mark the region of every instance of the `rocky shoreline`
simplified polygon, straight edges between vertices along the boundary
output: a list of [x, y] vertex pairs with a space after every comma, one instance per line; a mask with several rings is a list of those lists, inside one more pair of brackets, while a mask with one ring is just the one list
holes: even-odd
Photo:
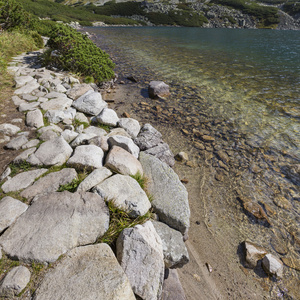
[[[119, 118], [115, 111], [109, 108], [95, 84], [81, 84], [79, 80], [68, 74], [51, 71], [40, 67], [36, 60], [40, 52], [17, 56], [8, 70], [15, 75], [16, 89], [12, 101], [25, 116], [26, 130], [19, 130], [23, 119], [15, 119], [0, 125], [1, 141], [7, 151], [23, 151], [13, 159], [1, 176], [1, 187], [0, 216], [1, 232], [0, 241], [2, 262], [6, 262], [5, 269], [1, 275], [0, 296], [12, 299], [18, 296], [23, 299], [135, 299], [135, 295], [143, 299], [185, 299], [176, 270], [189, 262], [189, 255], [184, 243], [190, 224], [190, 213], [187, 190], [171, 167], [174, 163], [174, 156], [158, 131], [149, 124], [141, 125], [124, 111], [124, 117]], [[112, 211], [118, 211], [132, 221], [122, 232], [112, 248], [102, 241], [112, 229]], [[147, 178], [146, 187], [137, 181]]]

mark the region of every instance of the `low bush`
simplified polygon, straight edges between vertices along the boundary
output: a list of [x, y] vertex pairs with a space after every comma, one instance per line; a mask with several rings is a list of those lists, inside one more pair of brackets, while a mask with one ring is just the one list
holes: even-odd
[[[88, 37], [65, 25], [57, 24], [50, 33], [50, 37], [48, 44], [51, 50], [46, 53], [44, 58], [45, 64], [51, 64], [62, 69], [82, 74], [84, 76], [92, 76], [95, 80], [96, 83], [109, 80], [114, 77], [113, 67], [115, 66], [107, 54], [96, 46]], [[53, 50], [57, 50], [57, 55], [54, 56], [50, 54]]]

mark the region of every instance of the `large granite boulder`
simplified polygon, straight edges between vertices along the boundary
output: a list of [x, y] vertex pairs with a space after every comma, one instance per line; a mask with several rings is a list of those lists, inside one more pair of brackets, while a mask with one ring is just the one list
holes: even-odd
[[166, 268], [180, 268], [189, 262], [189, 257], [188, 252], [183, 240], [182, 234], [178, 231], [171, 228], [167, 225], [161, 222], [153, 221], [153, 224], [156, 230], [162, 241], [163, 250], [164, 256], [164, 260]]
[[27, 137], [24, 135], [20, 135], [10, 141], [9, 143], [5, 145], [5, 148], [8, 149], [17, 150], [21, 149], [23, 145], [25, 145], [28, 141]]
[[169, 90], [169, 86], [162, 81], [152, 81], [149, 83], [148, 90], [149, 96], [150, 98], [154, 98], [158, 96], [165, 96], [170, 94]]
[[15, 223], [8, 228], [0, 238], [0, 244], [9, 256], [28, 263], [33, 261], [43, 263], [56, 261], [61, 255], [78, 246], [93, 243], [106, 232], [109, 226], [109, 211], [102, 198], [98, 195], [91, 193], [72, 193], [65, 191], [63, 192], [56, 192], [45, 195], [35, 197], [30, 207], [19, 217]]
[[121, 128], [125, 129], [133, 139], [137, 137], [141, 128], [141, 127], [138, 121], [132, 118], [120, 118], [118, 124]]
[[149, 124], [145, 124], [141, 129], [137, 137], [134, 141], [136, 145], [140, 148], [141, 151], [146, 150], [150, 148], [152, 148], [163, 142], [162, 140], [162, 136], [160, 132], [156, 130], [153, 126]]
[[102, 124], [115, 127], [115, 125], [116, 127], [119, 120], [119, 117], [118, 117], [116, 112], [112, 109], [106, 108], [104, 108], [96, 118], [99, 123]]
[[8, 196], [7, 196], [0, 200], [0, 233], [7, 228], [13, 223], [14, 223], [17, 218], [28, 209], [28, 205], [18, 200]]
[[138, 158], [139, 154], [139, 147], [135, 144], [131, 138], [129, 138], [122, 136], [118, 135], [114, 135], [114, 136], [109, 137], [107, 141], [109, 145], [112, 149], [113, 146], [118, 146], [124, 149], [130, 153], [136, 158]]
[[59, 137], [49, 140], [44, 143], [38, 148], [36, 152], [29, 156], [29, 157], [26, 161], [33, 165], [43, 165], [50, 166], [54, 165], [58, 166], [64, 164], [68, 159], [71, 155], [73, 151], [69, 144], [65, 140], [61, 135]]
[[28, 112], [26, 116], [26, 125], [30, 127], [33, 127], [38, 128], [44, 126], [43, 114], [42, 113], [39, 109], [34, 109], [36, 110], [30, 111]]
[[72, 105], [73, 101], [72, 99], [65, 97], [61, 97], [59, 98], [55, 98], [45, 102], [40, 105], [43, 110], [63, 110], [67, 109]]
[[145, 153], [152, 155], [156, 157], [167, 164], [171, 167], [173, 167], [175, 163], [175, 160], [174, 155], [170, 149], [168, 144], [164, 143], [161, 143], [156, 146], [152, 148], [146, 150]]
[[77, 178], [77, 173], [75, 169], [67, 168], [65, 168], [60, 171], [51, 173], [43, 177], [38, 180], [32, 185], [22, 191], [20, 195], [30, 200], [36, 196], [36, 195], [45, 194], [53, 192], [56, 192], [59, 188], [60, 186], [65, 185], [70, 183], [75, 179]]
[[135, 294], [143, 299], [160, 299], [161, 297], [164, 274], [164, 268], [162, 242], [153, 225], [149, 220], [145, 224], [136, 226], [132, 228], [127, 228], [123, 230], [117, 240], [117, 257], [120, 264], [124, 270], [129, 280]]
[[119, 208], [127, 212], [131, 217], [135, 218], [143, 215], [150, 209], [151, 205], [146, 194], [142, 189], [136, 180], [129, 176], [117, 174], [107, 179], [93, 188], [93, 192], [98, 193], [102, 197], [108, 200], [113, 200], [114, 204]]
[[140, 154], [140, 161], [144, 171], [144, 175], [149, 179], [148, 186], [148, 191], [153, 197], [152, 205], [159, 217], [160, 221], [164, 222], [174, 229], [178, 230], [183, 234], [187, 233], [190, 223], [190, 211], [187, 190], [181, 182], [177, 174], [166, 164], [155, 157], [142, 152]]
[[76, 100], [73, 102], [72, 106], [76, 108], [78, 110], [84, 113], [95, 116], [99, 114], [103, 109], [107, 107], [107, 103], [106, 102], [102, 100], [102, 97], [100, 93], [89, 90], [84, 94]]
[[0, 124], [0, 133], [3, 133], [5, 135], [11, 136], [15, 135], [19, 130], [20, 132], [20, 127], [18, 127], [18, 126], [6, 123], [2, 124]]
[[134, 156], [124, 149], [117, 146], [113, 146], [111, 150], [109, 152], [106, 158], [105, 167], [106, 167], [117, 173], [119, 173], [125, 175], [135, 175], [138, 173], [143, 174], [143, 170], [141, 164]]
[[41, 284], [34, 295], [34, 300], [51, 300], [55, 299], [74, 300], [94, 300], [98, 299], [109, 300], [136, 300], [127, 277], [115, 257], [113, 252], [107, 244], [97, 244], [77, 248], [72, 250], [67, 253], [66, 257], [62, 259], [54, 269], [47, 273]]
[[94, 169], [103, 167], [103, 160], [104, 154], [102, 149], [101, 148], [94, 145], [83, 145], [76, 147], [76, 148], [73, 155], [67, 162], [67, 166], [70, 166], [79, 169], [93, 170]]

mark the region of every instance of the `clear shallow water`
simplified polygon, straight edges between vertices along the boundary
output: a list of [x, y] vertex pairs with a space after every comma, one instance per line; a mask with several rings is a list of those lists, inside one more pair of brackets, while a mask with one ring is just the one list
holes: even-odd
[[[199, 95], [205, 98], [208, 102], [207, 112], [212, 116], [225, 118], [233, 122], [240, 131], [247, 135], [249, 143], [265, 148], [274, 148], [288, 153], [300, 159], [300, 57], [300, 33], [296, 31], [244, 30], [188, 28], [101, 28], [89, 30], [108, 39], [110, 44], [123, 49], [124, 56], [131, 57], [137, 65], [150, 67], [155, 73], [153, 79], [162, 79], [172, 82], [176, 81], [191, 86], [199, 87]], [[197, 107], [197, 100], [191, 104]]]
[[[294, 31], [209, 29], [188, 28], [92, 28], [88, 31], [97, 35], [97, 44], [113, 55], [118, 65], [117, 70], [139, 78], [141, 82], [152, 80], [163, 80], [171, 86], [172, 94], [163, 108], [166, 112], [173, 109], [180, 127], [191, 130], [195, 128], [205, 128], [217, 138], [216, 144], [230, 156], [230, 185], [237, 188], [246, 196], [264, 206], [272, 222], [272, 227], [266, 227], [247, 216], [233, 194], [224, 194], [220, 193], [220, 197], [205, 197], [201, 203], [209, 213], [206, 218], [216, 232], [221, 228], [230, 237], [230, 242], [236, 247], [243, 239], [248, 238], [281, 257], [287, 257], [299, 261], [300, 245], [300, 236], [299, 223], [300, 217], [299, 204], [300, 194], [299, 181], [291, 183], [281, 171], [287, 165], [299, 164], [300, 154], [300, 33]], [[293, 292], [293, 298], [277, 296], [271, 299], [299, 299], [299, 270], [285, 268], [285, 278], [274, 291], [288, 290]], [[218, 157], [214, 157], [211, 163], [218, 171]], [[259, 167], [257, 173], [252, 171], [252, 163]], [[206, 145], [207, 152], [216, 151], [216, 147], [210, 151]], [[264, 154], [272, 154], [268, 158]]]

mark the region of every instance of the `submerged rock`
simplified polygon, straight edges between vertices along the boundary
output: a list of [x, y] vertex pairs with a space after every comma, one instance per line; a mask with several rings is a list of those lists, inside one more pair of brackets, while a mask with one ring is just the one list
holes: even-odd
[[268, 274], [272, 275], [276, 275], [277, 277], [281, 278], [283, 274], [283, 265], [279, 258], [278, 258], [272, 254], [268, 254], [266, 255], [265, 255], [262, 261], [262, 265], [264, 269]]
[[255, 268], [259, 260], [263, 259], [263, 258], [267, 253], [267, 252], [264, 248], [257, 245], [248, 241], [246, 241], [244, 242], [245, 248], [245, 255], [246, 261], [249, 267], [251, 268]]

